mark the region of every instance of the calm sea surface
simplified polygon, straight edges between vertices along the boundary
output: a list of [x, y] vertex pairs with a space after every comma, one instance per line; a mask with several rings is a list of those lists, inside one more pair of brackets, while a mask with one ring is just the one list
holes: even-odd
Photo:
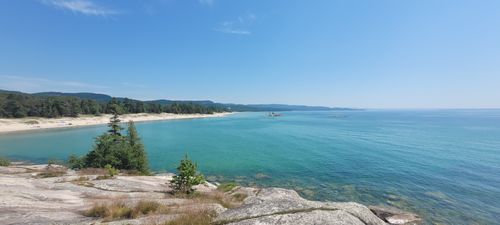
[[[245, 185], [274, 186], [296, 189], [304, 198], [340, 201], [355, 201], [367, 204], [379, 204], [395, 206], [421, 214], [429, 224], [500, 224], [500, 110], [369, 110], [365, 111], [293, 112], [284, 112], [282, 117], [270, 118], [264, 113], [240, 113], [223, 118], [218, 118], [138, 123], [137, 127], [147, 148], [151, 166], [156, 171], [174, 171], [176, 163], [187, 153], [196, 161], [209, 180], [222, 181], [235, 181]], [[66, 159], [69, 154], [84, 154], [91, 148], [94, 137], [107, 130], [103, 125], [73, 129], [67, 129], [0, 135], [0, 156], [45, 163], [49, 159]]]

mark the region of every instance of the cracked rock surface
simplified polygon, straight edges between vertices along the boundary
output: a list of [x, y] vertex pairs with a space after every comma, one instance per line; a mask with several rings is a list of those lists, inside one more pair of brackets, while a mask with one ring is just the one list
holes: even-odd
[[386, 223], [375, 215], [365, 206], [357, 203], [349, 202], [345, 203], [325, 202], [310, 201], [302, 198], [295, 191], [286, 189], [276, 188], [266, 188], [260, 190], [253, 196], [248, 197], [242, 206], [234, 209], [230, 209], [225, 211], [218, 216], [217, 222], [221, 224], [242, 225], [249, 225], [253, 224], [257, 225], [276, 224], [288, 225], [303, 224], [336, 224], [385, 225]]
[[[380, 207], [374, 207], [370, 209], [363, 205], [352, 202], [323, 202], [306, 200], [298, 195], [296, 191], [279, 188], [258, 188], [238, 187], [223, 194], [235, 196], [248, 196], [236, 208], [226, 209], [218, 202], [214, 203], [198, 202], [185, 198], [179, 198], [166, 193], [171, 189], [167, 184], [172, 178], [172, 174], [162, 174], [154, 176], [117, 176], [112, 179], [98, 180], [96, 175], [80, 175], [74, 171], [69, 170], [63, 175], [55, 177], [41, 178], [36, 175], [47, 165], [34, 165], [30, 166], [22, 166], [0, 167], [0, 224], [12, 225], [41, 224], [108, 224], [112, 225], [129, 224], [161, 224], [174, 218], [179, 215], [167, 213], [143, 216], [133, 219], [125, 219], [106, 222], [98, 218], [85, 217], [82, 212], [90, 208], [96, 203], [109, 203], [124, 200], [129, 204], [133, 204], [139, 201], [154, 201], [165, 206], [174, 206], [180, 209], [184, 207], [194, 207], [212, 209], [217, 215], [213, 225], [265, 225], [269, 224], [294, 225], [310, 224], [353, 225], [376, 225], [395, 224], [417, 224], [420, 220], [417, 215], [402, 211]], [[197, 191], [203, 193], [210, 193], [216, 190], [216, 186], [208, 183], [196, 186]]]

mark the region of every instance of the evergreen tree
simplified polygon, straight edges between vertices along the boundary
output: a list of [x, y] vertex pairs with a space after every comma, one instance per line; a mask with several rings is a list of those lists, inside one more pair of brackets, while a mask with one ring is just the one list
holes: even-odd
[[117, 136], [121, 136], [121, 130], [123, 130], [123, 129], [120, 125], [121, 120], [120, 120], [118, 115], [115, 111], [114, 113], [110, 120], [110, 123], [108, 123], [108, 127], [110, 128], [108, 131], [111, 135], [115, 137]]
[[130, 165], [131, 169], [137, 170], [143, 174], [148, 174], [149, 172], [147, 155], [142, 142], [137, 132], [135, 125], [133, 121], [129, 121], [128, 126], [128, 130], [127, 139], [128, 143], [130, 146], [130, 155], [131, 161]]
[[171, 185], [174, 191], [174, 192], [178, 192], [186, 194], [190, 194], [194, 191], [193, 186], [200, 184], [204, 181], [204, 176], [197, 171], [197, 164], [191, 161], [186, 154], [184, 159], [181, 160], [180, 164], [177, 168], [178, 174], [174, 176], [171, 181]]
[[[131, 120], [128, 125], [128, 132], [126, 136], [122, 136], [121, 131], [123, 129], [119, 124], [120, 120], [117, 114], [115, 114], [110, 120], [108, 132], [96, 138], [95, 144], [92, 150], [83, 158], [84, 162], [84, 167], [88, 167], [103, 168], [107, 165], [109, 165], [116, 169], [137, 171], [144, 175], [149, 174], [148, 162], [146, 152], [133, 122]], [[77, 161], [73, 157], [73, 161]]]

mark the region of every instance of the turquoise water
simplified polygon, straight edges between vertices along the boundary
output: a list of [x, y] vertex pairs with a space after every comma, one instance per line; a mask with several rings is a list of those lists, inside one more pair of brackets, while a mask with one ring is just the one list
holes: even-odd
[[[355, 201], [367, 204], [385, 204], [417, 212], [425, 217], [427, 223], [460, 224], [500, 224], [500, 110], [367, 110], [363, 111], [298, 112], [285, 112], [283, 117], [270, 118], [263, 113], [240, 113], [223, 118], [151, 122], [139, 123], [137, 127], [146, 145], [152, 168], [157, 171], [174, 171], [175, 165], [186, 152], [198, 162], [202, 171], [210, 180], [225, 181], [236, 181], [245, 185], [276, 186], [296, 189], [303, 196], [310, 199], [345, 201]], [[45, 163], [49, 159], [65, 159], [70, 153], [83, 154], [91, 148], [93, 138], [106, 130], [104, 125], [74, 129], [55, 130], [17, 134], [0, 135], [0, 156]]]

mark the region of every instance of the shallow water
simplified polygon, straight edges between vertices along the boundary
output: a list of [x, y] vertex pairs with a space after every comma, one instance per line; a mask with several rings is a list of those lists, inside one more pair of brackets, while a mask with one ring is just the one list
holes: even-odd
[[[390, 205], [416, 212], [424, 216], [427, 223], [458, 224], [500, 224], [500, 110], [367, 110], [363, 111], [294, 112], [283, 112], [284, 116], [272, 118], [263, 113], [240, 113], [223, 118], [217, 118], [137, 123], [137, 127], [146, 145], [152, 168], [157, 171], [174, 171], [176, 163], [187, 153], [199, 164], [201, 170], [210, 180], [225, 181], [236, 181], [245, 185], [276, 186], [297, 189], [302, 196], [311, 199], [360, 202], [366, 204], [381, 204]], [[45, 162], [49, 159], [64, 159], [72, 153], [83, 154], [91, 148], [94, 137], [107, 130], [103, 125], [73, 129], [67, 129], [0, 135], [0, 155], [16, 159]]]

